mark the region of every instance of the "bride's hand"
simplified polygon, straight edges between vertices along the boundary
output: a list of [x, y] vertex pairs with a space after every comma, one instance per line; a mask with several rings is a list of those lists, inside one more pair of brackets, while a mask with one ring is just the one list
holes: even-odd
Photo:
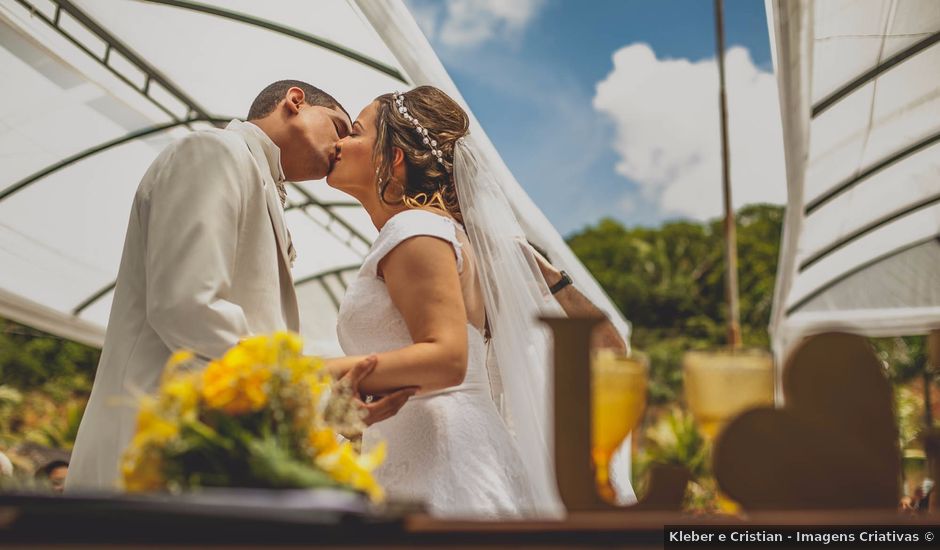
[[344, 371], [337, 379], [338, 383], [348, 384], [359, 406], [367, 413], [362, 421], [368, 426], [394, 416], [408, 400], [418, 391], [418, 387], [409, 387], [401, 388], [385, 395], [379, 396], [368, 402], [364, 401], [359, 391], [360, 382], [369, 375], [377, 365], [377, 357], [372, 355], [358, 362], [350, 369]]

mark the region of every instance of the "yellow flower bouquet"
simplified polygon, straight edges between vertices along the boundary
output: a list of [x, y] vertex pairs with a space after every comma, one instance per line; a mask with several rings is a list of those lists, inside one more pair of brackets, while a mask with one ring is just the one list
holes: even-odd
[[321, 359], [302, 355], [302, 341], [296, 334], [283, 332], [244, 340], [201, 370], [193, 369], [194, 357], [190, 352], [177, 352], [169, 360], [157, 395], [142, 398], [134, 437], [123, 455], [121, 466], [124, 488], [129, 491], [184, 491], [201, 487], [280, 488], [340, 488], [367, 494], [374, 502], [383, 499], [383, 491], [371, 473], [385, 457], [382, 444], [368, 453], [360, 453], [349, 440], [341, 442], [337, 434], [362, 431], [361, 415], [348, 388], [334, 384]]

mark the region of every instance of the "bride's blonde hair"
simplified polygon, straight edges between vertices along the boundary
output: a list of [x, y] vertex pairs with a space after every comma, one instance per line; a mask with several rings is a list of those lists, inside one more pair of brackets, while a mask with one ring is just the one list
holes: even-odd
[[[433, 86], [421, 86], [409, 91], [399, 94], [410, 117], [418, 120], [427, 133], [429, 143], [425, 143], [425, 136], [416, 130], [414, 123], [406, 118], [397, 105], [395, 94], [385, 94], [375, 99], [378, 104], [377, 121], [377, 135], [373, 156], [377, 169], [377, 190], [379, 198], [387, 204], [403, 204], [411, 208], [434, 207], [444, 210], [456, 219], [463, 222], [453, 177], [454, 150], [456, 141], [467, 133], [469, 128], [469, 116], [448, 94]], [[391, 202], [387, 197], [388, 188], [391, 183], [392, 162], [394, 146], [400, 148], [404, 153], [406, 181], [401, 184], [400, 199]], [[435, 149], [441, 152], [440, 158], [433, 153]], [[430, 144], [431, 140], [437, 143], [433, 148]]]

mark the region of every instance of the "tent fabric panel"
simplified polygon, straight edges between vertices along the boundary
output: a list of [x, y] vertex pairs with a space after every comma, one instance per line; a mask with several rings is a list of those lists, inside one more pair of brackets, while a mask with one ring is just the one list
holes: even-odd
[[[905, 162], [895, 164], [871, 176], [824, 204], [805, 218], [805, 233], [798, 259], [800, 264], [822, 251], [828, 246], [856, 232], [888, 213], [902, 211], [927, 199], [935, 197], [940, 191], [940, 142], [914, 155]], [[853, 212], [851, 217], [841, 216], [846, 212]]]
[[887, 6], [879, 2], [872, 2], [864, 10], [852, 5], [852, 0], [836, 0], [822, 3], [814, 12], [814, 24], [817, 41], [822, 41], [826, 47], [820, 48], [814, 59], [819, 61], [813, 65], [811, 97], [814, 103], [834, 92], [839, 87], [877, 64], [883, 47], [882, 36], [889, 21], [890, 11]]
[[[787, 320], [785, 304], [796, 275], [796, 259], [803, 220], [802, 210], [807, 161], [809, 153], [809, 137], [811, 113], [812, 66], [804, 61], [813, 56], [813, 12], [807, 0], [784, 2], [777, 0], [764, 0], [772, 46], [771, 51], [774, 70], [777, 77], [784, 143], [784, 152], [787, 178], [788, 200], [782, 234], [770, 326], [773, 349], [777, 366], [783, 364], [787, 347], [785, 324]], [[782, 369], [777, 368], [776, 400], [782, 402]]]
[[117, 272], [123, 248], [123, 237], [137, 185], [146, 169], [160, 151], [144, 142], [135, 141], [88, 158], [43, 179], [0, 202], [0, 215], [4, 232], [28, 236], [29, 244], [22, 242], [16, 245], [21, 254], [30, 249], [49, 251], [49, 280], [14, 272], [9, 274], [16, 282], [5, 288], [13, 288], [44, 304], [54, 293], [69, 289], [69, 300], [53, 305], [69, 310], [113, 280]]
[[815, 40], [821, 45], [814, 59], [812, 100], [815, 105], [847, 83], [886, 60], [907, 49], [935, 31], [940, 21], [940, 6], [933, 0], [906, 0], [899, 2], [859, 2], [855, 0], [828, 0], [818, 3], [814, 14]]
[[807, 196], [810, 202], [823, 195], [842, 182], [915, 143], [940, 133], [940, 94], [936, 93], [933, 76], [940, 65], [940, 43], [934, 46], [898, 66], [846, 98], [814, 120], [810, 166], [807, 172]]
[[[114, 98], [96, 84], [83, 80], [67, 65], [9, 26], [0, 24], [0, 60], [7, 76], [0, 84], [0, 92], [6, 100], [0, 110], [0, 121], [3, 125], [3, 144], [5, 151], [17, 153], [0, 156], [0, 190], [62, 159], [79, 153], [92, 146], [121, 137], [153, 122]], [[163, 115], [156, 122], [164, 123], [170, 120]], [[48, 128], [59, 128], [63, 131], [49, 132]]]
[[894, 309], [901, 305], [915, 309], [940, 307], [940, 240], [932, 239], [915, 247], [875, 263], [864, 270], [843, 279], [817, 298], [807, 302], [799, 311], [826, 311]]
[[77, 315], [78, 318], [101, 327], [106, 327], [109, 321], [114, 292], [112, 286], [111, 290], [105, 293], [96, 300], [88, 305], [81, 313]]
[[940, 203], [919, 211], [880, 228], [844, 246], [798, 274], [790, 294], [787, 308], [791, 308], [819, 288], [835, 281], [856, 268], [894, 251], [908, 243], [924, 240], [940, 234]]
[[23, 298], [0, 287], [0, 316], [73, 341], [100, 348], [103, 344], [105, 331], [102, 325], [85, 321]]
[[940, 308], [934, 307], [913, 309], [901, 308], [888, 310], [882, 309], [856, 309], [837, 312], [825, 311], [803, 312], [792, 316], [788, 321], [788, 331], [782, 335], [786, 348], [791, 349], [802, 337], [829, 331], [843, 331], [870, 337], [889, 337], [901, 335], [922, 335], [938, 328], [937, 320], [940, 319]]
[[[8, 25], [33, 41], [70, 68], [76, 74], [81, 75], [81, 82], [91, 82], [105, 90], [135, 110], [145, 115], [148, 120], [179, 119], [177, 115], [150, 94], [147, 83], [141, 89], [134, 82], [141, 69], [153, 74], [153, 68], [144, 63], [126, 75], [119, 70], [126, 65], [119, 55], [114, 57], [116, 63], [110, 63], [110, 54], [116, 50], [106, 48], [104, 53], [90, 49], [69, 32], [68, 28], [34, 10], [36, 0], [0, 0], [0, 18]], [[114, 48], [123, 48], [119, 40], [114, 39]], [[171, 87], [176, 88], [172, 83], [167, 82]], [[172, 100], [178, 102], [180, 97]]]
[[292, 270], [295, 280], [299, 280], [314, 274], [335, 269], [344, 266], [361, 263], [362, 256], [351, 249], [332, 232], [300, 211], [291, 211], [286, 214], [286, 222], [290, 228], [291, 237], [297, 252], [297, 258]]
[[[868, 2], [785, 2], [774, 0], [767, 2], [780, 94], [788, 172], [788, 202], [771, 325], [773, 346], [779, 363], [802, 336], [822, 330], [843, 329], [874, 336], [921, 333], [938, 327], [936, 282], [937, 264], [936, 240], [940, 232], [940, 77], [940, 3], [919, 0]], [[813, 118], [811, 113], [785, 105], [818, 104], [834, 91], [852, 89]], [[800, 32], [785, 32], [795, 20], [800, 22]], [[813, 72], [810, 82], [798, 77]], [[860, 76], [873, 76], [862, 83]]]
[[875, 96], [869, 117], [872, 129], [864, 153], [859, 163], [860, 167], [868, 166], [898, 150], [940, 131], [940, 96], [937, 92], [937, 70], [940, 66], [940, 41], [932, 47], [896, 66], [876, 80]]
[[[212, 15], [150, 2], [123, 2], [118, 4], [93, 0], [79, 3], [94, 18], [123, 38], [128, 46], [150, 62], [173, 82], [185, 83], [185, 91], [200, 103], [211, 106], [216, 111], [244, 117], [256, 94], [267, 85], [288, 76], [320, 86], [350, 110], [364, 106], [373, 100], [373, 90], [389, 90], [402, 86], [400, 81], [332, 52], [266, 29]], [[329, 18], [339, 10], [350, 11], [342, 2], [302, 3], [299, 13], [310, 14], [305, 19]], [[127, 28], [130, 22], [147, 20], [149, 25]], [[350, 36], [360, 34], [360, 25], [351, 28]], [[185, 52], [187, 63], [177, 62]], [[300, 20], [294, 12], [291, 16], [295, 21]], [[291, 13], [285, 10], [281, 18]]]
[[[394, 67], [396, 63], [394, 58], [371, 27], [364, 23], [349, 6], [347, 0], [318, 0], [313, 4], [308, 0], [279, 0], [275, 2], [259, 2], [255, 0], [202, 0], [198, 3], [226, 10], [237, 12], [299, 30], [343, 46]], [[94, 0], [100, 3], [106, 3], [112, 0]], [[315, 17], [304, 17], [303, 14], [315, 15]]]

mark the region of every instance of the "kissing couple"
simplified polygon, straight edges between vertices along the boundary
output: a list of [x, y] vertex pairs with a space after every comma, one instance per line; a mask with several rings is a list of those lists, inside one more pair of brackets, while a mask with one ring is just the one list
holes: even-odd
[[[291, 271], [296, 252], [284, 218], [288, 182], [325, 179], [327, 184], [356, 198], [379, 233], [342, 300], [336, 331], [345, 356], [326, 360], [335, 379], [348, 381], [359, 395], [378, 396], [361, 402], [368, 428], [362, 433], [364, 449], [384, 439], [388, 458], [374, 473], [391, 497], [424, 501], [432, 514], [442, 517], [486, 518], [551, 517], [561, 513], [549, 448], [548, 335], [537, 316], [600, 312], [526, 240], [500, 184], [509, 175], [483, 161], [485, 154], [469, 132], [470, 118], [458, 103], [438, 88], [426, 86], [379, 96], [353, 120], [336, 99], [308, 83], [287, 80], [268, 85], [252, 103], [245, 123], [234, 119], [226, 128], [196, 131], [166, 147], [143, 176], [134, 199], [105, 340], [90, 399], [79, 430], [66, 483], [67, 491], [115, 489], [119, 458], [134, 433], [136, 410], [112, 405], [130, 398], [130, 388], [156, 392], [165, 362], [175, 350], [186, 349], [207, 360], [220, 356], [246, 336], [285, 330], [300, 332], [300, 319]], [[623, 342], [610, 324], [604, 326], [611, 344], [623, 348]]]

